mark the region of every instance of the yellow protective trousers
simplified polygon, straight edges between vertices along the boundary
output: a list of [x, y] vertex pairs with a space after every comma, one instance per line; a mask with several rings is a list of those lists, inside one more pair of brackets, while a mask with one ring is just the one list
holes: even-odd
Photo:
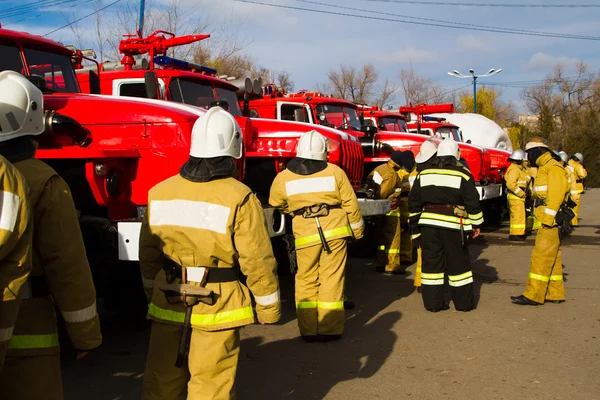
[[321, 244], [296, 250], [298, 269], [295, 280], [295, 294], [298, 325], [302, 336], [329, 335], [342, 335], [344, 328], [344, 293], [345, 271], [347, 256], [347, 239], [338, 239], [327, 242], [332, 253], [326, 253]]
[[575, 215], [571, 222], [572, 227], [573, 226], [579, 226], [579, 214], [581, 198], [581, 194], [576, 194], [578, 195], [571, 195], [571, 199], [576, 203], [576, 205], [573, 209]]
[[[55, 354], [32, 356], [7, 356], [5, 360], [5, 364], [0, 376], [0, 398], [5, 399], [34, 400], [44, 399], [45, 400], [63, 400], [63, 395], [61, 375], [60, 354], [55, 352]], [[31, 379], [33, 374], [36, 379]]]
[[400, 259], [401, 263], [412, 264], [413, 260], [413, 254], [411, 234], [408, 228], [409, 218], [410, 214], [408, 208], [408, 197], [401, 197], [398, 202], [400, 211], [400, 224], [406, 226], [405, 230], [401, 228], [400, 253]]
[[561, 248], [558, 231], [558, 227], [548, 228], [543, 226], [538, 229], [536, 236], [535, 245], [532, 252], [530, 269], [525, 291], [524, 296], [531, 300], [540, 303], [544, 303], [544, 300], [565, 300], [565, 292], [562, 271]]
[[389, 214], [379, 218], [377, 226], [377, 242], [376, 267], [379, 271], [385, 269], [386, 272], [392, 272], [400, 269], [401, 234], [400, 219], [400, 213], [399, 209], [393, 209]]
[[421, 287], [422, 262], [422, 251], [420, 245], [417, 249], [417, 261], [416, 265], [414, 283], [413, 282], [414, 287]]
[[193, 328], [188, 359], [188, 365], [177, 369], [175, 365], [180, 338], [183, 326], [153, 321], [146, 366], [143, 379], [142, 400], [229, 400], [235, 398], [235, 379], [238, 361], [240, 339], [239, 328], [208, 332]]
[[508, 199], [510, 215], [510, 235], [524, 235], [526, 230], [526, 222], [525, 203], [525, 199]]

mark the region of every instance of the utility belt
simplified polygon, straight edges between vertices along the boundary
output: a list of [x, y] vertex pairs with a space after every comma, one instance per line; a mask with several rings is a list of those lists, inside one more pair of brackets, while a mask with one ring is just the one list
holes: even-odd
[[463, 223], [463, 218], [468, 218], [468, 214], [464, 206], [459, 205], [447, 204], [435, 204], [429, 203], [424, 205], [424, 211], [429, 212], [445, 215], [459, 217], [460, 220], [461, 243], [464, 248], [466, 245]]
[[[235, 267], [231, 268], [201, 267], [187, 267], [190, 268], [206, 268], [206, 278], [197, 283], [221, 283], [239, 281], [239, 268]], [[182, 279], [183, 275], [183, 267], [179, 264], [169, 259], [162, 268], [165, 270], [167, 283], [171, 284], [177, 279]], [[196, 282], [194, 279], [188, 279], [189, 281]]]
[[[513, 191], [512, 190], [508, 190], [509, 193], [514, 195], [518, 197], [520, 196]], [[519, 189], [520, 189], [525, 193], [527, 193], [527, 188], [525, 187], [519, 187]]]
[[304, 207], [300, 209], [293, 212], [294, 216], [302, 216], [305, 218], [314, 218], [316, 214], [317, 217], [326, 216], [329, 214], [329, 210], [334, 209], [341, 209], [341, 205], [318, 204], [318, 205]]
[[27, 280], [23, 285], [20, 292], [20, 298], [23, 299], [41, 298], [50, 296], [51, 292], [47, 281], [44, 276], [29, 276]]

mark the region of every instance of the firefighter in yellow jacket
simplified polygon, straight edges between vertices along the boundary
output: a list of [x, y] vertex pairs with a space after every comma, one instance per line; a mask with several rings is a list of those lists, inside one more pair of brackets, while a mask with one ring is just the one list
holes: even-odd
[[22, 119], [27, 121], [19, 130], [13, 133], [10, 140], [1, 143], [0, 153], [12, 162], [27, 180], [34, 223], [33, 236], [33, 264], [31, 273], [21, 292], [21, 305], [13, 336], [10, 341], [4, 368], [0, 375], [0, 385], [3, 395], [12, 399], [63, 399], [62, 390], [57, 323], [55, 307], [59, 309], [66, 324], [66, 328], [79, 359], [101, 344], [102, 338], [96, 307], [96, 295], [79, 225], [77, 214], [69, 188], [63, 179], [45, 163], [34, 158], [37, 146], [32, 137], [43, 132], [43, 97], [41, 92], [24, 77], [14, 72], [7, 71], [0, 73], [0, 81], [7, 80], [11, 86], [7, 91], [16, 98], [25, 97]]
[[[143, 384], [143, 399], [235, 399], [235, 378], [239, 353], [240, 327], [255, 323], [275, 323], [281, 318], [280, 293], [275, 260], [261, 204], [249, 188], [234, 178], [238, 174], [234, 159], [242, 158], [243, 139], [240, 127], [232, 116], [220, 107], [213, 107], [193, 125], [189, 160], [181, 168], [180, 173], [154, 186], [149, 192], [148, 207], [141, 228], [139, 249], [140, 267], [150, 304], [148, 314], [153, 323]], [[195, 303], [190, 289], [212, 291], [210, 303]], [[256, 302], [256, 317], [252, 307], [250, 290]], [[247, 277], [246, 286], [240, 280], [240, 273]], [[177, 294], [173, 296], [172, 284], [179, 288]]]
[[401, 192], [402, 181], [397, 172], [401, 169], [401, 163], [402, 151], [394, 151], [391, 156], [388, 162], [377, 167], [371, 172], [367, 179], [369, 185], [375, 188], [375, 194], [378, 199], [389, 199], [392, 206], [390, 212], [386, 215], [379, 218], [377, 225], [378, 229], [376, 261], [376, 271], [388, 274], [404, 274], [405, 272], [400, 266], [401, 237], [400, 211], [399, 200]]
[[307, 342], [336, 340], [341, 337], [344, 327], [344, 286], [348, 239], [360, 239], [363, 235], [364, 225], [357, 198], [345, 173], [338, 167], [327, 162], [327, 141], [319, 132], [311, 131], [303, 134], [298, 143], [297, 157], [288, 163], [287, 169], [277, 175], [271, 187], [269, 203], [287, 214], [294, 215], [293, 224], [298, 270], [296, 276], [296, 307], [299, 327], [302, 338]]
[[507, 199], [509, 207], [510, 216], [509, 241], [518, 242], [523, 242], [526, 238], [526, 204], [527, 189], [530, 179], [526, 169], [523, 165], [526, 153], [522, 150], [514, 150], [508, 159], [511, 163], [506, 172], [505, 177], [507, 192]]
[[537, 232], [534, 249], [532, 250], [530, 269], [525, 292], [519, 296], [510, 296], [513, 303], [521, 305], [538, 305], [547, 302], [560, 303], [565, 301], [565, 294], [562, 271], [561, 246], [556, 218], [560, 208], [568, 195], [569, 189], [566, 172], [549, 148], [547, 142], [541, 138], [532, 138], [526, 145], [526, 152], [531, 163], [539, 167], [536, 177], [533, 193], [535, 198], [535, 212], [536, 220], [540, 221], [541, 225]]
[[[0, 156], [0, 191], [2, 198], [0, 205], [0, 341], [0, 370], [1, 372], [9, 341], [12, 336], [18, 313], [19, 303], [19, 293], [31, 269], [32, 241], [33, 227], [29, 205], [27, 198], [28, 186], [22, 174], [4, 157]], [[6, 115], [6, 103], [0, 99], [0, 118]], [[0, 137], [0, 144], [5, 138], [5, 132], [1, 132]], [[7, 92], [2, 90], [2, 81], [0, 81], [0, 95]], [[1, 125], [6, 121], [0, 121]]]
[[532, 165], [527, 158], [527, 153], [525, 153], [525, 158], [523, 162], [524, 167], [529, 180], [526, 192], [525, 206], [526, 216], [526, 235], [532, 234], [532, 231], [538, 229], [540, 224], [539, 223], [535, 224], [535, 219], [533, 207], [533, 191], [534, 181], [538, 170], [537, 166]]
[[[431, 167], [437, 153], [437, 144], [431, 140], [425, 140], [420, 147], [419, 152], [415, 158], [416, 166], [409, 176], [409, 182], [411, 190], [419, 173], [425, 169]], [[417, 263], [415, 271], [414, 285], [419, 293], [421, 292], [422, 254], [422, 250], [420, 244], [420, 240], [421, 232], [411, 233], [411, 245], [417, 248]], [[411, 215], [409, 212], [409, 219]]]
[[572, 196], [573, 201], [575, 201], [576, 205], [573, 211], [575, 212], [575, 216], [572, 221], [572, 226], [576, 227], [579, 226], [579, 213], [581, 198], [582, 193], [584, 192], [584, 188], [583, 181], [587, 176], [587, 171], [583, 165], [583, 155], [580, 153], [575, 153], [568, 162], [568, 168], [574, 173], [576, 180], [576, 189], [577, 193]]
[[571, 200], [575, 202], [575, 198], [579, 195], [579, 191], [577, 185], [577, 181], [576, 183], [577, 178], [575, 174], [568, 166], [569, 157], [567, 153], [561, 150], [558, 154], [562, 161], [562, 166], [564, 167], [567, 174], [567, 179], [570, 191], [569, 192], [569, 196]]
[[400, 216], [401, 229], [400, 252], [400, 260], [401, 264], [410, 265], [413, 263], [413, 249], [409, 224], [408, 198], [411, 187], [409, 176], [415, 168], [415, 155], [409, 150], [407, 150], [402, 152], [400, 159], [401, 170], [400, 168], [397, 173], [401, 180], [401, 192], [398, 201]]

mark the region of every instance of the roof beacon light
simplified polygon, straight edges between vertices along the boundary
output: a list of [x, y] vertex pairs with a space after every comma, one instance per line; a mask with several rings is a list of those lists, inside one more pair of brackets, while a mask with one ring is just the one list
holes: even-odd
[[156, 56], [153, 60], [155, 64], [167, 68], [181, 70], [186, 70], [194, 72], [200, 72], [200, 73], [212, 76], [216, 76], [217, 72], [216, 69], [211, 68], [204, 66], [165, 56]]
[[446, 121], [446, 118], [440, 117], [427, 116], [423, 116], [422, 119], [423, 121], [432, 122], [441, 122]]

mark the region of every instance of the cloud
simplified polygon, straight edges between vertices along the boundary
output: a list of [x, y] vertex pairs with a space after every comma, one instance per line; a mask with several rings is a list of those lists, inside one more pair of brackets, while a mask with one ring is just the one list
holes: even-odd
[[543, 53], [539, 52], [532, 55], [528, 62], [523, 65], [523, 70], [548, 70], [554, 68], [557, 64], [561, 64], [565, 66], [566, 70], [574, 70], [576, 66], [581, 60], [572, 57], [560, 56], [553, 56]]
[[476, 37], [471, 35], [461, 35], [457, 39], [459, 46], [459, 50], [473, 52], [488, 52], [488, 46], [485, 40]]
[[426, 64], [436, 62], [439, 58], [439, 54], [436, 52], [432, 52], [412, 47], [410, 47], [403, 50], [383, 52], [373, 52], [367, 55], [376, 64], [380, 63], [387, 64], [407, 64], [411, 62], [414, 64]]

